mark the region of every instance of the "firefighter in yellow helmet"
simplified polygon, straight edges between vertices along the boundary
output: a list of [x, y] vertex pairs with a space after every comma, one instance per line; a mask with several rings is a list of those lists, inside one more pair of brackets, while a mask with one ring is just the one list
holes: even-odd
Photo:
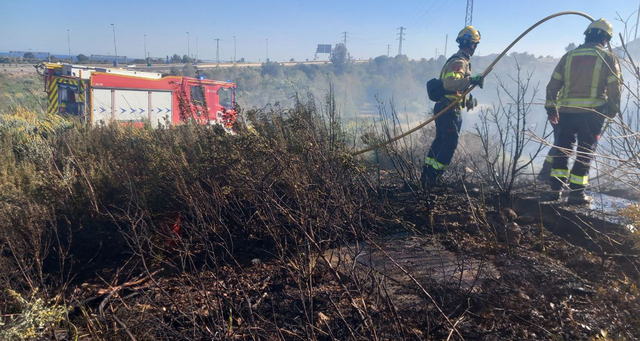
[[[422, 172], [421, 180], [423, 188], [429, 188], [441, 183], [440, 177], [451, 161], [458, 144], [458, 139], [462, 123], [461, 111], [464, 106], [470, 111], [477, 103], [473, 96], [458, 101], [457, 105], [436, 119], [436, 136], [428, 152]], [[483, 87], [484, 80], [482, 75], [471, 76], [471, 69], [470, 58], [474, 53], [481, 39], [480, 31], [471, 26], [467, 26], [459, 32], [456, 41], [459, 45], [459, 51], [449, 58], [442, 69], [440, 76], [446, 95], [436, 102], [434, 109], [434, 115], [456, 100], [458, 96], [472, 85]]]
[[[550, 122], [560, 129], [555, 145], [561, 151], [554, 157], [551, 172], [551, 200], [558, 200], [563, 186], [568, 182], [571, 190], [567, 202], [571, 204], [589, 204], [593, 199], [583, 192], [588, 184], [589, 169], [605, 119], [614, 117], [620, 110], [622, 80], [619, 63], [615, 55], [605, 49], [613, 35], [612, 25], [606, 19], [600, 19], [591, 23], [585, 31], [585, 43], [566, 53], [555, 68], [546, 90], [545, 108]], [[578, 143], [576, 160], [570, 172], [568, 166], [569, 153], [576, 137]]]

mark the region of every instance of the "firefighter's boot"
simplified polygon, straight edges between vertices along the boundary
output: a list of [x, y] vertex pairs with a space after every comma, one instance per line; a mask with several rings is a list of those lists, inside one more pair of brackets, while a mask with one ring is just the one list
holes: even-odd
[[553, 191], [546, 192], [541, 195], [541, 199], [544, 201], [551, 202], [559, 201], [561, 197], [561, 192], [552, 190]]
[[543, 200], [548, 201], [557, 201], [561, 198], [561, 194], [562, 190], [565, 185], [565, 179], [563, 178], [554, 177], [550, 177], [549, 181], [551, 186], [551, 191], [544, 194], [543, 196]]
[[586, 195], [584, 191], [586, 187], [578, 185], [571, 183], [570, 186], [571, 191], [567, 200], [567, 204], [572, 205], [590, 205], [593, 201], [593, 197]]
[[426, 191], [428, 190], [427, 179], [427, 175], [428, 167], [427, 165], [423, 165], [420, 181], [423, 191], [427, 192]]
[[442, 176], [443, 171], [434, 169], [434, 167], [426, 164], [423, 168], [421, 176], [421, 183], [424, 191], [426, 192], [440, 186], [444, 185], [441, 179], [441, 174]]
[[593, 201], [593, 197], [588, 195], [583, 192], [585, 191], [578, 191], [574, 192], [572, 191], [569, 196], [567, 200], [567, 204], [572, 205], [588, 205], [592, 203]]
[[539, 182], [547, 183], [551, 181], [551, 178], [550, 173], [551, 175], [552, 162], [545, 161], [543, 164], [542, 168], [538, 174], [536, 178]]

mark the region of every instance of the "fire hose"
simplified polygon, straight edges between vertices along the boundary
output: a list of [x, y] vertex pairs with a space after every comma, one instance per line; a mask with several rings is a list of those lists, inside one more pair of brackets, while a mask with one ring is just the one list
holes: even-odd
[[[429, 119], [415, 127], [404, 133], [388, 140], [375, 145], [370, 146], [361, 150], [351, 153], [352, 157], [358, 155], [383, 147], [403, 138], [419, 130], [435, 120], [446, 112], [453, 108], [455, 105], [475, 88], [475, 85], [472, 85], [460, 95], [453, 102]], [[511, 48], [525, 36], [534, 29], [543, 23], [549, 20], [560, 16], [569, 15], [576, 15], [581, 16], [593, 22], [595, 20], [590, 16], [582, 12], [572, 11], [564, 11], [553, 14], [542, 19], [527, 29], [510, 44], [487, 68], [482, 74], [483, 79], [489, 74], [500, 59], [502, 59]]]

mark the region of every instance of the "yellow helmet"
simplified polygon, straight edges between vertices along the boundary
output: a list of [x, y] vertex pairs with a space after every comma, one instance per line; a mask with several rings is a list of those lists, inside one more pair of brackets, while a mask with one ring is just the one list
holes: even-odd
[[605, 19], [601, 18], [592, 22], [587, 28], [584, 33], [586, 35], [592, 31], [593, 30], [600, 30], [604, 32], [608, 35], [609, 39], [612, 38], [613, 34], [613, 28], [611, 23]]
[[465, 28], [460, 31], [456, 40], [456, 42], [460, 42], [460, 40], [467, 40], [473, 43], [479, 43], [481, 38], [480, 32], [472, 26], [466, 26]]

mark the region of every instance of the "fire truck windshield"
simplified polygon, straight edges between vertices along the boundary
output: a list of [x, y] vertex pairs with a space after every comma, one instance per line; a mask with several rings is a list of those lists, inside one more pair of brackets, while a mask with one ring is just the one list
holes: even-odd
[[228, 109], [232, 107], [232, 95], [231, 90], [227, 88], [221, 87], [218, 91], [219, 101], [221, 106]]

